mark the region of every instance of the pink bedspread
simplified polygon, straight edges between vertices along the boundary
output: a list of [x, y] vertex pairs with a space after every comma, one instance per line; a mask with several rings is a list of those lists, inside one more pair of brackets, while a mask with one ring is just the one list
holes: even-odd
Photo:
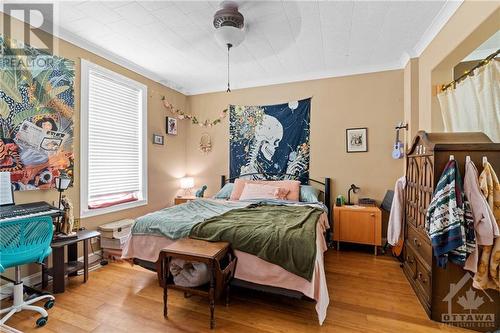
[[[264, 285], [283, 288], [298, 291], [302, 293], [306, 296], [316, 301], [316, 309], [320, 326], [326, 318], [327, 309], [329, 302], [329, 298], [324, 267], [324, 253], [327, 249], [327, 245], [323, 236], [325, 230], [329, 228], [327, 213], [323, 213], [317, 226], [316, 253], [315, 266], [311, 282], [305, 279], [287, 271], [279, 266], [263, 260], [253, 255], [243, 252], [235, 250], [235, 254], [238, 258], [238, 264], [236, 268], [235, 277], [241, 280]], [[175, 241], [163, 236], [145, 235], [137, 235], [131, 236], [125, 247], [122, 257], [124, 259], [129, 259], [136, 258], [156, 263], [160, 250]]]

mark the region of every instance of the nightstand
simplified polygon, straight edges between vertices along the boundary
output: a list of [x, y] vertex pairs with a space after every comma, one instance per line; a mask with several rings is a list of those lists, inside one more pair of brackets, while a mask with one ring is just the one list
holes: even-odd
[[377, 246], [382, 246], [381, 232], [382, 234], [381, 211], [378, 207], [352, 205], [354, 206], [334, 206], [334, 229], [333, 240], [337, 242], [337, 250], [339, 250], [340, 242], [345, 242], [372, 245], [374, 246], [374, 254], [377, 255]]
[[185, 203], [189, 201], [195, 200], [197, 198], [195, 197], [175, 197], [174, 200], [174, 205], [177, 205]]

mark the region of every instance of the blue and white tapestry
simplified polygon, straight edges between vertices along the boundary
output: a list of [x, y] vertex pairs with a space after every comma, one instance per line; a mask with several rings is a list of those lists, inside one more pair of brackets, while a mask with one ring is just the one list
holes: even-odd
[[[309, 144], [310, 128], [310, 112], [311, 98], [283, 104], [266, 106], [230, 106], [230, 177], [237, 177], [241, 175], [258, 173], [262, 174], [248, 177], [254, 179], [299, 179], [303, 183], [307, 182], [309, 175], [309, 164], [310, 148]], [[282, 176], [286, 174], [295, 176]]]

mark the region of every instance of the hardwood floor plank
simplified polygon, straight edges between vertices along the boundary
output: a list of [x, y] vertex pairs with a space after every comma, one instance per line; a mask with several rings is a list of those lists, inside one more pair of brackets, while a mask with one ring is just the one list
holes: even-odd
[[[216, 304], [216, 332], [257, 333], [281, 332], [286, 333], [332, 332], [336, 333], [353, 332], [373, 333], [398, 332], [471, 332], [466, 330], [447, 326], [429, 320], [410, 286], [404, 276], [398, 262], [390, 256], [374, 256], [367, 253], [330, 250], [325, 256], [325, 267], [330, 297], [330, 304], [324, 326], [319, 326], [315, 309], [315, 303], [309, 300], [300, 300], [237, 288], [233, 288], [230, 306]], [[185, 332], [189, 333], [212, 332], [209, 328], [209, 311], [208, 302], [205, 298], [194, 296], [187, 298], [179, 291], [169, 291], [169, 319], [163, 317], [163, 293], [158, 284], [156, 274], [125, 262], [112, 263], [90, 273], [89, 281], [83, 285], [81, 276], [69, 279], [65, 293], [56, 295], [56, 306], [49, 311], [49, 321], [46, 327], [35, 329], [35, 321], [38, 316], [28, 312], [17, 313], [7, 324], [26, 332], [67, 332], [71, 333], [92, 332], [98, 333], [145, 332]]]

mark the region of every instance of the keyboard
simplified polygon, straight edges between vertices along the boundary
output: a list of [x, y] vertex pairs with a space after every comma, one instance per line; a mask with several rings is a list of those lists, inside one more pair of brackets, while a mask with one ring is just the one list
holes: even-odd
[[21, 204], [17, 205], [5, 206], [0, 207], [0, 222], [4, 222], [9, 221], [26, 218], [38, 216], [42, 216], [49, 215], [53, 217], [62, 216], [64, 212], [45, 202], [35, 202], [33, 203]]

